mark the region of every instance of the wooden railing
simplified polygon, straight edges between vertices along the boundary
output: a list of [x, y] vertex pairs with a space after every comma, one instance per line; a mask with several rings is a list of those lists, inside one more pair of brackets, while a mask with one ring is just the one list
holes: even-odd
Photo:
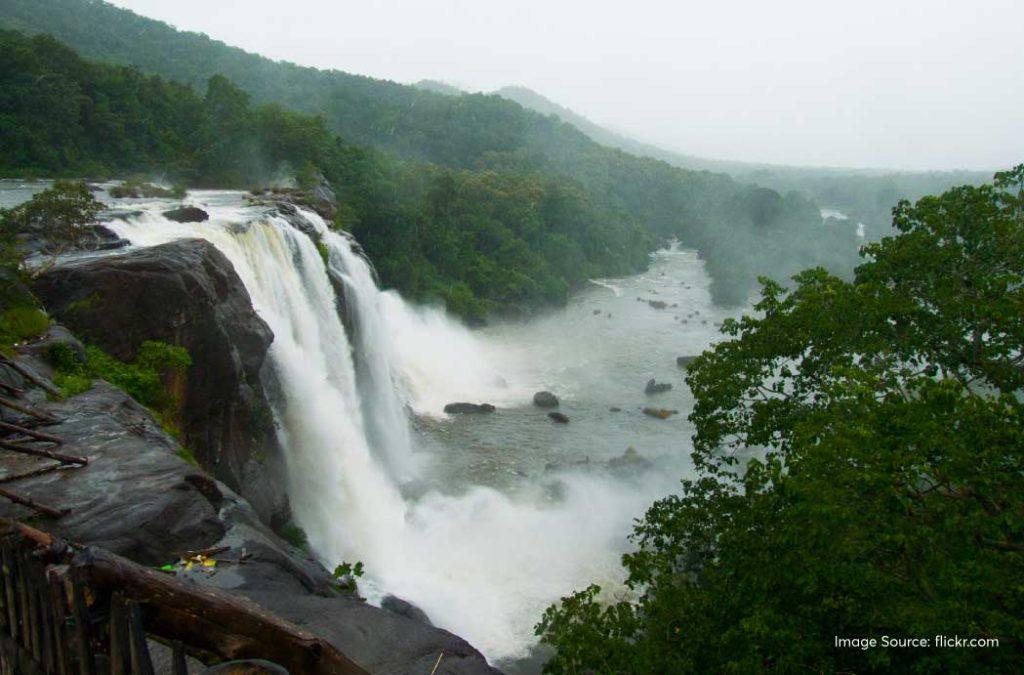
[[141, 566], [100, 548], [76, 546], [21, 523], [0, 519], [0, 674], [113, 675], [153, 675], [154, 668], [149, 646], [151, 640], [168, 645], [171, 651], [171, 673], [186, 675], [186, 654], [208, 665], [246, 659], [261, 659], [277, 664], [292, 674], [333, 675], [362, 675], [366, 672], [329, 643], [245, 599], [211, 587], [183, 582], [174, 576]]

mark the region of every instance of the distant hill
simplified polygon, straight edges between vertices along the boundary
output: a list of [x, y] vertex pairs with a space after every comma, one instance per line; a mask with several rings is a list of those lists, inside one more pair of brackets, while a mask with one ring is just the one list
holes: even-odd
[[422, 90], [450, 96], [458, 96], [467, 93], [459, 88], [450, 84], [441, 81], [428, 79], [424, 79], [415, 83], [413, 86], [418, 89]]
[[898, 199], [916, 199], [929, 194], [938, 194], [955, 185], [986, 183], [992, 178], [992, 171], [949, 171], [913, 172], [870, 169], [790, 166], [703, 158], [672, 151], [634, 139], [606, 128], [526, 87], [508, 86], [493, 92], [498, 95], [544, 115], [552, 115], [572, 125], [598, 143], [636, 155], [658, 159], [680, 168], [728, 173], [736, 179], [753, 183], [781, 192], [796, 191], [826, 207], [839, 210], [856, 221], [867, 223], [877, 237], [888, 232], [892, 207]]

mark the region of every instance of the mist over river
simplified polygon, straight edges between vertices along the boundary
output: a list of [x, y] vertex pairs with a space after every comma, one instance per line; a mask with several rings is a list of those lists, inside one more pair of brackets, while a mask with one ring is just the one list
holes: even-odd
[[[239, 192], [195, 191], [185, 201], [210, 213], [208, 222], [181, 224], [161, 215], [179, 201], [100, 198], [112, 207], [106, 225], [137, 248], [195, 236], [209, 240], [230, 260], [249, 293], [255, 309], [275, 333], [263, 378], [286, 455], [287, 481], [296, 521], [307, 533], [312, 550], [329, 569], [343, 561], [365, 563], [358, 590], [373, 604], [391, 593], [423, 609], [433, 623], [465, 638], [498, 666], [521, 671], [536, 642], [534, 627], [546, 607], [563, 595], [597, 582], [612, 599], [623, 592], [620, 559], [633, 523], [654, 500], [678, 489], [678, 481], [690, 473], [691, 397], [675, 358], [699, 353], [717, 339], [717, 326], [728, 314], [712, 305], [703, 264], [694, 252], [671, 247], [653, 254], [648, 272], [633, 277], [595, 280], [574, 294], [567, 305], [522, 322], [496, 324], [472, 332], [434, 307], [416, 306], [378, 287], [371, 267], [348, 237], [331, 231], [315, 213], [301, 209], [287, 218], [272, 206], [250, 204]], [[569, 424], [554, 423], [531, 399], [539, 389], [556, 393]], [[458, 401], [495, 404], [495, 413], [445, 415], [444, 405]], [[0, 191], [7, 203], [28, 198], [33, 190], [13, 184]], [[679, 411], [664, 421], [641, 413], [645, 405]], [[646, 381], [672, 384], [670, 392], [645, 394]], [[347, 321], [338, 314], [337, 289], [342, 287]]]

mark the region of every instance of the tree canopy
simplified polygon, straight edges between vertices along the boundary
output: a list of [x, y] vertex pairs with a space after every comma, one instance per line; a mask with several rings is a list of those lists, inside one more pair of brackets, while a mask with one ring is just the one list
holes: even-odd
[[[548, 609], [537, 632], [557, 650], [547, 672], [843, 672], [888, 671], [1012, 672], [1024, 662], [1024, 403], [1024, 164], [981, 187], [960, 187], [895, 208], [895, 235], [866, 247], [852, 283], [815, 268], [796, 275], [791, 291], [765, 280], [757, 314], [724, 324], [725, 340], [690, 364], [688, 380], [697, 402], [693, 412], [696, 477], [683, 482], [681, 492], [656, 502], [634, 529], [635, 551], [623, 557], [631, 596], [611, 603], [593, 586]], [[884, 638], [928, 638], [932, 648], [841, 648], [835, 638]], [[999, 640], [999, 647], [941, 648], [933, 644], [937, 635]]]

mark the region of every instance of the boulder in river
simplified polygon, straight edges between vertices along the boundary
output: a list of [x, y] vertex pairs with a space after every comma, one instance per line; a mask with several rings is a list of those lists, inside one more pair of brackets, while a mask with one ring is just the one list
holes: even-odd
[[467, 414], [490, 413], [494, 412], [496, 408], [492, 404], [486, 403], [479, 404], [466, 402], [456, 402], [447, 404], [444, 408], [444, 412], [448, 414]]
[[185, 223], [204, 222], [209, 220], [209, 214], [204, 210], [200, 208], [192, 206], [186, 206], [168, 210], [163, 212], [164, 217], [170, 220], [181, 223]]
[[563, 413], [559, 412], [549, 412], [548, 415], [549, 418], [556, 423], [565, 424], [569, 423], [569, 417]]
[[685, 368], [697, 358], [696, 356], [678, 356], [676, 359], [676, 363], [678, 367]]
[[647, 300], [649, 306], [655, 309], [661, 310], [665, 309], [669, 306], [666, 302], [658, 300]]
[[625, 470], [636, 471], [649, 468], [653, 465], [651, 461], [643, 457], [632, 447], [628, 447], [621, 457], [614, 458], [608, 461], [608, 467], [613, 470]]
[[621, 410], [621, 408], [616, 406], [613, 406], [609, 408], [609, 411], [614, 413], [616, 412], [620, 412]]
[[657, 383], [655, 379], [653, 378], [646, 383], [645, 390], [645, 394], [655, 394], [667, 392], [672, 389], [673, 385], [669, 383]]
[[678, 411], [651, 407], [646, 407], [641, 410], [646, 415], [660, 419], [667, 419], [671, 416], [678, 413]]
[[559, 399], [551, 391], [540, 391], [534, 394], [533, 401], [534, 405], [543, 408], [554, 407], [558, 407], [559, 403]]

